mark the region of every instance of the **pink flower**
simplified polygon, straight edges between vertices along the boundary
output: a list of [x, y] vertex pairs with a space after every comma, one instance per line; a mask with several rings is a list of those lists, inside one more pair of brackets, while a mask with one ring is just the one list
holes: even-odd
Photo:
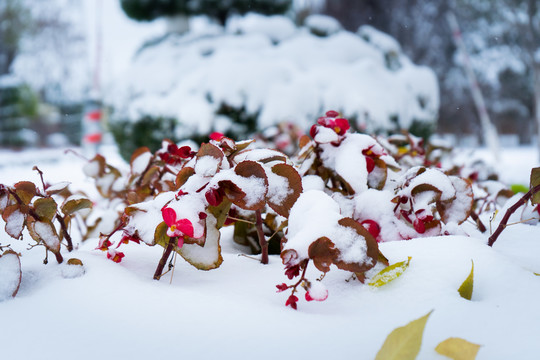
[[194, 237], [194, 230], [193, 225], [190, 220], [186, 219], [177, 219], [177, 214], [173, 209], [165, 206], [162, 210], [162, 215], [165, 222], [168, 227], [167, 234], [170, 237], [178, 237], [178, 247], [181, 247], [183, 244], [183, 236]]

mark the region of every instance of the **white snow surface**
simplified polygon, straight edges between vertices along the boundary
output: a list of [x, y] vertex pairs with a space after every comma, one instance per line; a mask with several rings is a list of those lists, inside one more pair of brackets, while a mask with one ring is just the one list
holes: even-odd
[[[231, 125], [215, 113], [223, 103], [238, 108], [244, 107], [248, 114], [258, 114], [258, 125], [261, 129], [285, 121], [292, 121], [307, 130], [313, 119], [319, 117], [322, 109], [333, 109], [343, 112], [344, 116], [357, 119], [358, 125], [370, 131], [395, 127], [390, 118], [397, 117], [401, 127], [408, 128], [413, 120], [431, 122], [436, 120], [439, 104], [437, 79], [430, 69], [415, 65], [399, 51], [399, 66], [388, 67], [385, 61], [389, 37], [371, 28], [372, 42], [368, 42], [357, 34], [336, 28], [326, 37], [315, 36], [305, 27], [296, 28], [290, 19], [283, 16], [264, 17], [260, 15], [250, 14], [232, 19], [224, 29], [214, 26], [194, 29], [184, 35], [170, 36], [155, 44], [143, 47], [124, 74], [117, 82], [118, 86], [110, 100], [117, 111], [115, 117], [135, 121], [145, 115], [174, 117], [179, 120], [183, 134], [207, 132], [211, 129], [227, 130]], [[314, 16], [313, 21], [321, 26], [322, 20]]]
[[[333, 268], [321, 282], [330, 294], [325, 301], [306, 302], [301, 298], [296, 312], [284, 304], [290, 292], [276, 293], [275, 284], [288, 283], [280, 257], [271, 255], [268, 266], [237, 254], [241, 252], [232, 241], [232, 228], [222, 230], [221, 243], [224, 261], [219, 269], [200, 272], [178, 256], [173, 279], [168, 273], [159, 282], [151, 279], [163, 250], [160, 246], [129, 244], [118, 248], [127, 254], [119, 265], [107, 259], [104, 252], [96, 250], [97, 238], [83, 243], [74, 235], [76, 249], [70, 254], [62, 247], [63, 258], [79, 258], [84, 264], [84, 271], [72, 278], [65, 271], [66, 264], [57, 265], [50, 257], [48, 266], [43, 264], [44, 252], [42, 248], [26, 249], [30, 241], [27, 233], [22, 241], [13, 240], [0, 230], [0, 244], [11, 244], [15, 251], [22, 252], [22, 283], [17, 297], [0, 302], [2, 358], [11, 359], [128, 359], [141, 360], [171, 357], [175, 354], [200, 359], [230, 359], [255, 352], [260, 359], [292, 358], [330, 359], [337, 358], [374, 359], [389, 332], [434, 310], [427, 323], [418, 360], [444, 359], [434, 351], [438, 343], [450, 337], [460, 337], [480, 345], [477, 360], [518, 359], [536, 359], [540, 351], [538, 299], [540, 295], [540, 279], [534, 273], [540, 273], [540, 227], [522, 224], [506, 227], [492, 249], [486, 245], [488, 235], [432, 237], [379, 244], [381, 251], [393, 263], [412, 258], [409, 267], [400, 278], [378, 289], [349, 280], [350, 274]], [[36, 164], [44, 172], [46, 181], [53, 183], [68, 179], [74, 188], [90, 191], [91, 183], [80, 170], [83, 160], [57, 150], [13, 152], [2, 150], [0, 154], [1, 183], [12, 184], [20, 180], [30, 180], [40, 184], [39, 175], [30, 169]], [[526, 184], [531, 165], [538, 166], [535, 148], [503, 149], [500, 166], [514, 172], [505, 176]], [[470, 271], [474, 260], [474, 289], [471, 302], [461, 298], [457, 290]], [[33, 331], [32, 346], [25, 346], [22, 337], [29, 329]], [[311, 265], [306, 276], [313, 281], [321, 274]], [[317, 226], [306, 216], [306, 226]], [[327, 210], [333, 214], [329, 200]]]

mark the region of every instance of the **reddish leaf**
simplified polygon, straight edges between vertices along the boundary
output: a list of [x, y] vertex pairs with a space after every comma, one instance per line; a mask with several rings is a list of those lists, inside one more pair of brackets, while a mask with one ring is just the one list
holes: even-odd
[[216, 146], [212, 144], [208, 143], [203, 143], [197, 153], [197, 157], [199, 158], [205, 156], [210, 156], [220, 160], [222, 160], [224, 156], [223, 152]]
[[313, 261], [317, 269], [325, 273], [330, 270], [330, 266], [335, 262], [339, 255], [339, 250], [335, 248], [334, 244], [329, 238], [325, 237], [321, 237], [315, 241], [309, 246], [308, 253], [309, 256]]
[[281, 216], [288, 218], [290, 210], [302, 192], [302, 179], [298, 172], [292, 166], [283, 163], [277, 164], [272, 167], [272, 172], [287, 179], [289, 189], [281, 189], [281, 191], [286, 192], [292, 191], [279, 203], [273, 201], [273, 198], [267, 198], [268, 205]]
[[338, 221], [338, 224], [342, 226], [352, 228], [357, 234], [359, 238], [359, 241], [365, 240], [367, 249], [366, 254], [368, 260], [362, 263], [348, 263], [338, 259], [334, 262], [337, 267], [343, 270], [350, 271], [356, 273], [362, 273], [372, 268], [376, 264], [379, 254], [377, 242], [369, 232], [361, 225], [352, 218], [344, 218]]

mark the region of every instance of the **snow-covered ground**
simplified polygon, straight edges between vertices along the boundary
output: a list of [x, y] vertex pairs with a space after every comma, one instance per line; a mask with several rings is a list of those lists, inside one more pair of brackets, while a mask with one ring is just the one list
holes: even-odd
[[[85, 275], [73, 278], [67, 264], [42, 264], [44, 253], [41, 247], [26, 251], [28, 241], [15, 241], [0, 230], [0, 244], [9, 244], [22, 253], [23, 280], [17, 297], [0, 303], [1, 359], [146, 359], [190, 357], [201, 359], [223, 358], [296, 359], [373, 359], [390, 331], [434, 310], [427, 323], [419, 359], [445, 359], [434, 350], [438, 343], [450, 337], [460, 337], [482, 346], [476, 359], [536, 359], [540, 350], [540, 314], [537, 303], [540, 295], [540, 258], [540, 227], [518, 224], [506, 228], [493, 248], [486, 246], [487, 236], [467, 237], [453, 236], [384, 243], [379, 246], [392, 264], [412, 257], [409, 268], [400, 278], [380, 288], [373, 288], [355, 281], [348, 281], [348, 273], [331, 270], [323, 280], [331, 295], [324, 302], [299, 302], [297, 312], [283, 305], [289, 293], [276, 293], [275, 285], [287, 281], [280, 258], [272, 255], [268, 266], [243, 256], [230, 239], [230, 230], [225, 229], [222, 239], [224, 262], [220, 268], [207, 272], [197, 270], [179, 258], [172, 279], [169, 273], [158, 282], [151, 278], [162, 252], [161, 248], [132, 244], [122, 247], [127, 256], [120, 264], [112, 263], [101, 251], [95, 250], [97, 240], [82, 242], [72, 254], [63, 251], [64, 257], [77, 257], [84, 263]], [[20, 180], [40, 181], [32, 166], [38, 165], [50, 183], [69, 179], [75, 188], [89, 189], [91, 184], [82, 173], [83, 160], [59, 150], [34, 150], [20, 152], [0, 151], [0, 183], [11, 184]], [[504, 181], [527, 184], [531, 167], [539, 166], [534, 148], [513, 148], [503, 150], [501, 161], [495, 164]], [[474, 289], [471, 302], [461, 298], [457, 290], [470, 271], [474, 260]], [[119, 159], [112, 149], [107, 149], [107, 158]], [[478, 157], [490, 157], [489, 153], [480, 150]]]

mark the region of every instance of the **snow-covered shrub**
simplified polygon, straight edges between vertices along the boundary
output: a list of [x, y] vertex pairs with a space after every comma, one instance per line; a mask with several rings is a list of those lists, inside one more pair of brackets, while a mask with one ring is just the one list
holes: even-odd
[[[126, 131], [147, 116], [175, 118], [175, 128], [169, 136], [177, 139], [190, 138], [218, 131], [237, 139], [246, 139], [255, 131], [287, 121], [307, 130], [323, 108], [334, 108], [353, 120], [352, 127], [370, 132], [408, 129], [414, 124], [433, 124], [436, 119], [439, 101], [437, 79], [429, 68], [414, 65], [399, 49], [392, 49], [391, 62], [387, 45], [380, 44], [375, 35], [388, 39], [372, 28], [369, 42], [360, 35], [343, 30], [337, 30], [325, 37], [314, 36], [307, 27], [296, 28], [292, 21], [282, 16], [264, 16], [250, 13], [244, 17], [231, 18], [226, 27], [206, 26], [199, 28], [194, 25], [191, 31], [182, 35], [171, 35], [141, 49], [115, 91], [115, 97], [112, 101], [115, 111], [112, 121], [122, 121]], [[128, 147], [130, 139], [120, 140], [120, 147]]]
[[[21, 181], [12, 186], [6, 186], [0, 183], [0, 212], [5, 223], [5, 232], [14, 239], [22, 239], [25, 228], [31, 238], [37, 243], [31, 247], [41, 245], [54, 254], [58, 263], [62, 263], [61, 247], [64, 242], [68, 251], [73, 251], [72, 239], [68, 230], [72, 221], [80, 210], [92, 208], [92, 202], [80, 195], [65, 196], [69, 183], [65, 182], [52, 185], [43, 182], [43, 174], [38, 168], [34, 169], [39, 172], [42, 179], [42, 190], [33, 183], [28, 181]], [[59, 200], [63, 200], [59, 206]], [[47, 256], [44, 262], [47, 262]]]

